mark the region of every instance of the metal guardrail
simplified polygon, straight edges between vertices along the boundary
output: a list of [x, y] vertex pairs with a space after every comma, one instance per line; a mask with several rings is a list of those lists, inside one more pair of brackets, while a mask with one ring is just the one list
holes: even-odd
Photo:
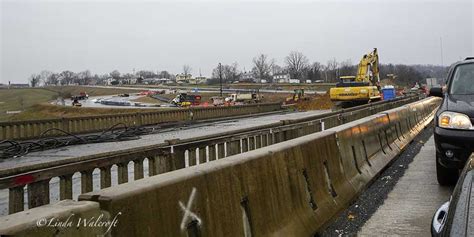
[[26, 166], [13, 167], [0, 171], [0, 190], [8, 190], [8, 213], [23, 211], [26, 203], [28, 208], [32, 208], [50, 203], [50, 192], [59, 193], [59, 200], [72, 199], [79, 194], [73, 194], [73, 184], [80, 185], [80, 193], [92, 192], [94, 183], [100, 183], [99, 190], [112, 186], [112, 179], [116, 179], [118, 184], [129, 182], [129, 174], [133, 172], [134, 180], [204, 163], [267, 146], [334, 127], [418, 100], [418, 97], [409, 97], [386, 102], [380, 102], [348, 109], [295, 120], [286, 120], [258, 127], [243, 129], [228, 133], [224, 133], [181, 140], [170, 140], [161, 144], [87, 156], [59, 160]]

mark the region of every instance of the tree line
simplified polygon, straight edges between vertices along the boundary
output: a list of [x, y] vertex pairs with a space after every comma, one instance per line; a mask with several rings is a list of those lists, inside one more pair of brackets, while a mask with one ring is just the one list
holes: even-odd
[[[219, 64], [212, 70], [212, 74], [208, 83], [218, 83], [221, 78], [223, 82], [230, 83], [244, 79], [266, 80], [268, 82], [273, 82], [273, 75], [280, 74], [286, 74], [293, 79], [330, 82], [337, 82], [340, 76], [356, 75], [358, 65], [353, 63], [349, 60], [339, 62], [335, 59], [331, 59], [324, 64], [317, 61], [311, 62], [303, 53], [296, 51], [291, 51], [284, 59], [284, 65], [278, 65], [275, 59], [270, 57], [266, 54], [260, 54], [253, 58], [252, 63], [252, 67], [250, 71], [241, 71], [237, 62], [230, 64]], [[156, 72], [149, 70], [141, 70], [134, 73], [120, 73], [118, 69], [106, 74], [94, 74], [87, 70], [79, 72], [74, 72], [67, 70], [58, 73], [44, 70], [38, 74], [32, 74], [29, 79], [31, 86], [34, 87], [40, 84], [47, 85], [68, 85], [75, 84], [79, 85], [100, 84], [106, 84], [107, 80], [111, 80], [117, 83], [126, 79], [135, 78], [139, 84], [145, 79], [152, 78], [167, 79], [174, 80], [175, 76], [171, 73], [167, 71]], [[396, 81], [393, 82], [400, 85], [410, 85], [416, 82], [421, 83], [427, 78], [433, 77], [438, 78], [444, 78], [447, 72], [447, 67], [430, 65], [379, 64], [381, 79], [387, 78], [387, 75], [391, 74], [396, 75]], [[186, 78], [191, 75], [192, 69], [189, 65], [183, 65], [181, 74]]]

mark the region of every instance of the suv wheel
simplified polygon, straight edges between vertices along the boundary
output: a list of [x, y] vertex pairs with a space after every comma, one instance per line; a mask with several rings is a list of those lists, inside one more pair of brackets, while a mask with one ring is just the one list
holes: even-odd
[[439, 184], [443, 186], [455, 185], [458, 179], [459, 175], [459, 173], [457, 169], [455, 169], [447, 168], [441, 165], [438, 160], [443, 155], [437, 152], [436, 153], [436, 165], [437, 179]]

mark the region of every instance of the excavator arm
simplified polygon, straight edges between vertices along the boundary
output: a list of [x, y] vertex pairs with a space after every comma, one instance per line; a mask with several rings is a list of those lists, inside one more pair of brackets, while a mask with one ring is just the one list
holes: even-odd
[[377, 48], [374, 48], [374, 50], [368, 54], [364, 55], [361, 60], [358, 67], [358, 71], [357, 75], [355, 79], [356, 82], [368, 82], [372, 84], [372, 85], [376, 85], [378, 84], [380, 80], [379, 75], [379, 66], [378, 68], [379, 61], [378, 57]]

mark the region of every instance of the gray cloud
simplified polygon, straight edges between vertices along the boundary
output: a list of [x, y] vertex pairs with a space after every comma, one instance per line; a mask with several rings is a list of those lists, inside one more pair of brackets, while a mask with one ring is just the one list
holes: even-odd
[[126, 1], [119, 2], [111, 1], [90, 2], [84, 1], [1, 1], [1, 82], [5, 83], [9, 81], [24, 82], [31, 73], [37, 73], [44, 69], [54, 71], [68, 70], [78, 71], [88, 69], [97, 73], [106, 73], [116, 69], [122, 72], [130, 72], [134, 69], [168, 70], [175, 73], [180, 72], [183, 64], [191, 65], [196, 75], [200, 67], [203, 74], [209, 76], [212, 70], [219, 62], [226, 63], [238, 62], [241, 68], [251, 69], [251, 59], [259, 53], [265, 53], [276, 59], [277, 63], [283, 64], [283, 58], [292, 50], [300, 50], [312, 61], [326, 62], [333, 57], [340, 61], [350, 59], [356, 64], [362, 54], [378, 46], [382, 62], [414, 64], [441, 64], [440, 40], [442, 36], [444, 63], [448, 64], [472, 54], [474, 46], [473, 17], [473, 1], [364, 1], [259, 1], [228, 1], [224, 2], [202, 1], [187, 2], [159, 1], [136, 2]]

